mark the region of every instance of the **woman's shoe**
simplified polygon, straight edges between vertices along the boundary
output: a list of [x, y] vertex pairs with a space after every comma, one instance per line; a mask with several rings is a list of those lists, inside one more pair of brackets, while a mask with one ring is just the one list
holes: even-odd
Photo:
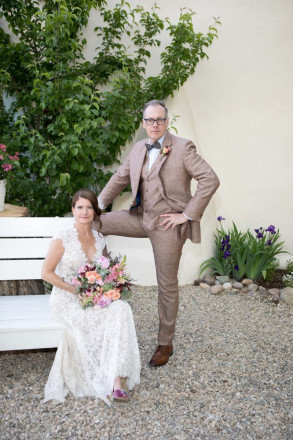
[[130, 400], [130, 397], [127, 392], [123, 390], [118, 389], [113, 391], [113, 397], [115, 400], [126, 401]]

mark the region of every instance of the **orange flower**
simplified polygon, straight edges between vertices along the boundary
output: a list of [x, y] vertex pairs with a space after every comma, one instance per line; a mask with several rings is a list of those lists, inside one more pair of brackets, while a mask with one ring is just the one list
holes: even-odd
[[161, 148], [161, 152], [162, 156], [167, 156], [169, 153], [171, 149], [171, 147], [166, 146]]
[[112, 295], [114, 294], [114, 290], [110, 290], [106, 292], [103, 294], [103, 295], [105, 299], [112, 299]]
[[85, 273], [85, 277], [89, 280], [87, 281], [92, 284], [93, 283], [97, 280], [99, 280], [101, 277], [101, 275], [96, 272], [98, 271], [89, 271]]
[[120, 295], [120, 290], [118, 289], [114, 289], [114, 292], [112, 296], [112, 300], [117, 300], [119, 299], [121, 294]]
[[114, 301], [115, 300], [119, 299], [121, 294], [120, 295], [120, 290], [118, 289], [112, 289], [108, 291], [103, 294], [103, 295], [105, 299], [110, 299]]

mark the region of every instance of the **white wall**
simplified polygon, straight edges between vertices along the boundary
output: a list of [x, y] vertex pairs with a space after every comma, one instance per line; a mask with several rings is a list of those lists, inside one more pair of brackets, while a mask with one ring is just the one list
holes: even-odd
[[[293, 49], [293, 4], [292, 0], [191, 0], [166, 0], [157, 2], [163, 15], [176, 19], [180, 7], [189, 7], [198, 13], [194, 18], [196, 30], [206, 32], [214, 17], [219, 17], [222, 24], [219, 30], [219, 37], [208, 50], [209, 60], [202, 61], [198, 66], [195, 74], [168, 103], [170, 112], [181, 116], [177, 121], [178, 134], [195, 140], [200, 153], [214, 168], [221, 180], [221, 185], [205, 213], [202, 220], [202, 245], [193, 245], [190, 241], [186, 243], [180, 267], [179, 280], [181, 284], [192, 282], [198, 274], [198, 268], [202, 261], [211, 256], [213, 245], [213, 231], [216, 226], [216, 216], [221, 215], [228, 218], [224, 225], [230, 226], [233, 220], [242, 231], [272, 224], [279, 228], [287, 251], [293, 253], [293, 171]], [[111, 238], [110, 243], [116, 249], [124, 249], [128, 255], [129, 267], [141, 284], [155, 284], [155, 277], [151, 250], [147, 240]], [[117, 200], [113, 209], [128, 206], [124, 195], [122, 204]], [[291, 255], [285, 255], [280, 258], [282, 265]], [[156, 73], [157, 66], [149, 65], [150, 72]]]

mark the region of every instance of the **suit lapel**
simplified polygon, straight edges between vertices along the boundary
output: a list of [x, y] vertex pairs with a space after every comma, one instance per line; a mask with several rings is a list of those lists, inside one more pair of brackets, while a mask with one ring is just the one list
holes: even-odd
[[142, 168], [146, 154], [146, 149], [143, 142], [137, 156], [137, 160], [135, 166], [131, 171], [132, 171], [131, 185], [132, 189], [132, 193], [134, 200], [136, 197], [139, 185], [140, 178], [142, 170]]
[[[172, 135], [167, 130], [163, 143], [162, 148], [167, 147], [172, 147]], [[156, 167], [156, 171], [158, 174], [162, 166], [167, 159], [170, 154], [172, 154], [172, 148], [169, 153], [163, 157], [162, 152], [160, 152], [160, 160], [158, 166]]]
[[[162, 152], [160, 152], [160, 160], [155, 170], [156, 174], [158, 178], [158, 187], [161, 194], [164, 199], [166, 200], [166, 196], [165, 195], [164, 190], [161, 179], [159, 173], [163, 165], [167, 159], [170, 153], [171, 154], [172, 152], [172, 148], [169, 153], [163, 157]], [[172, 138], [171, 134], [167, 130], [163, 143], [162, 148], [167, 147], [171, 147], [172, 145]]]

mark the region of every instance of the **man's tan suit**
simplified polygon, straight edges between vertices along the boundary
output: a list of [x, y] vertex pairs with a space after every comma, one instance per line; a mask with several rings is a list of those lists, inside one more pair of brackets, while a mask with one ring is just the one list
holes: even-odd
[[[123, 189], [130, 184], [134, 201], [133, 207], [129, 210], [106, 213], [101, 216], [102, 225], [101, 232], [105, 235], [117, 235], [135, 237], [149, 237], [153, 248], [159, 292], [158, 298], [160, 323], [159, 332], [159, 345], [170, 345], [173, 339], [178, 308], [178, 281], [177, 277], [182, 248], [187, 237], [195, 243], [200, 242], [200, 221], [204, 211], [214, 193], [219, 185], [219, 179], [209, 165], [197, 154], [195, 146], [191, 141], [172, 135], [167, 130], [162, 147], [170, 147], [169, 153], [163, 157], [161, 151], [149, 172], [148, 167], [148, 154], [145, 146], [146, 140], [136, 143], [126, 160], [112, 177], [99, 196], [99, 203], [101, 208], [108, 206]], [[166, 232], [160, 225], [164, 219], [159, 214], [183, 212], [192, 221], [176, 226], [173, 232], [170, 227]], [[195, 194], [191, 194], [190, 185], [192, 177], [198, 182]], [[140, 195], [140, 205], [136, 203], [138, 190]]]

